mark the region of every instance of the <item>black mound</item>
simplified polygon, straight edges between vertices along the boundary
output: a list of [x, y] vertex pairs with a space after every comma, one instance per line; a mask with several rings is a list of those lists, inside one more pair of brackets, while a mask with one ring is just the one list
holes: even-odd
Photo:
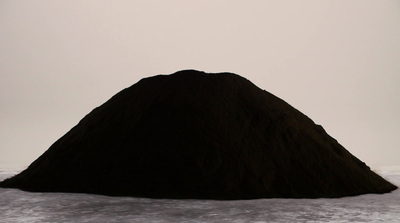
[[337, 197], [370, 193], [383, 193], [392, 191], [397, 188], [373, 172], [362, 162], [356, 158], [325, 132], [323, 128], [282, 100], [267, 92], [260, 89], [244, 78], [231, 73], [209, 74], [192, 70], [176, 72], [171, 75], [161, 75], [143, 79], [134, 85], [122, 91], [84, 117], [77, 125], [55, 143], [23, 172], [2, 182], [0, 186], [18, 188], [29, 191], [54, 192], [76, 192], [123, 196], [162, 198], [237, 199], [267, 198], [274, 197], [299, 198]]

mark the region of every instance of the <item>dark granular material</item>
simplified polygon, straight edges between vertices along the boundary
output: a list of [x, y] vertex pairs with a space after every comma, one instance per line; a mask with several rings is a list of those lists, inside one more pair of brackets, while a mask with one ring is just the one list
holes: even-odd
[[281, 99], [259, 88], [243, 77], [230, 73], [210, 74], [193, 70], [187, 70], [168, 75], [160, 75], [143, 79], [129, 88], [123, 90], [102, 105], [91, 112], [66, 134], [57, 141], [23, 172], [2, 182], [0, 186], [18, 188], [29, 191], [91, 193], [118, 196], [185, 199], [244, 199], [267, 198], [309, 198], [350, 196], [368, 193], [383, 193], [393, 191], [396, 187], [376, 174], [364, 163], [351, 154], [334, 139], [328, 135], [322, 127]]

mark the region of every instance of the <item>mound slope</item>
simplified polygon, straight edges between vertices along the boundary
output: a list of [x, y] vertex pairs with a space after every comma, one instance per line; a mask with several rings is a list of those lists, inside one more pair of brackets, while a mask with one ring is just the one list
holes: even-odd
[[48, 150], [21, 173], [0, 183], [0, 187], [11, 187], [29, 191], [94, 193], [107, 195], [163, 198], [225, 199], [282, 198], [301, 198], [338, 197], [371, 193], [383, 193], [393, 191], [396, 187], [376, 174], [364, 163], [351, 154], [309, 118], [279, 98], [259, 88], [244, 78], [232, 73], [209, 74], [193, 70], [187, 70], [168, 75], [160, 75], [144, 79], [117, 94], [83, 118], [78, 124], [51, 146]]

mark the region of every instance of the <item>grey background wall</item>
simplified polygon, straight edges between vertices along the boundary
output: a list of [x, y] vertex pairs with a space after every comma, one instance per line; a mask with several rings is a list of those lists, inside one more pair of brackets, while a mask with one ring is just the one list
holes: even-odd
[[347, 149], [373, 168], [400, 165], [400, 45], [400, 2], [387, 0], [289, 1], [155, 1], [59, 0], [14, 1], [2, 0], [0, 7], [0, 168], [22, 168], [27, 166], [90, 111], [104, 102], [117, 92], [135, 83], [143, 77], [159, 74], [167, 74], [184, 69], [195, 69], [211, 72], [230, 71], [245, 77], [260, 87], [282, 98], [320, 124]]

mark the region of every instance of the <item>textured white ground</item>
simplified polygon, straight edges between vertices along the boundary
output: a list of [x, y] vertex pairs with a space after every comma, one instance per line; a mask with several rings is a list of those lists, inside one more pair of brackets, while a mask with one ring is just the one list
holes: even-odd
[[[267, 199], [235, 201], [185, 200], [167, 200], [121, 197], [111, 197], [95, 195], [81, 194], [49, 193], [31, 193], [13, 189], [0, 189], [0, 221], [9, 223], [16, 222], [227, 222], [231, 223], [238, 222], [400, 222], [400, 189], [388, 194], [378, 195], [366, 195], [336, 199]], [[398, 186], [400, 185], [400, 171], [391, 168], [378, 172], [387, 179]], [[0, 181], [18, 172], [11, 170], [0, 170]]]

